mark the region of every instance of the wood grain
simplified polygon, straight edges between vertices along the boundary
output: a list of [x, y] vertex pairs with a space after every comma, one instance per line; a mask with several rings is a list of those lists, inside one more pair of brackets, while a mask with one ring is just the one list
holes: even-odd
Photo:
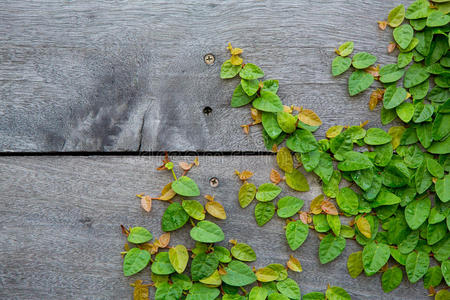
[[[149, 282], [149, 271], [144, 272], [132, 278], [125, 278], [122, 274], [122, 260], [120, 255], [125, 239], [121, 233], [119, 225], [132, 226], [145, 226], [158, 237], [161, 233], [160, 220], [167, 203], [154, 201], [152, 212], [148, 214], [139, 207], [139, 199], [133, 195], [141, 193], [157, 196], [162, 186], [170, 181], [170, 174], [166, 172], [156, 172], [155, 167], [160, 164], [160, 157], [117, 157], [113, 156], [63, 157], [44, 156], [40, 157], [0, 157], [0, 173], [4, 175], [0, 183], [0, 237], [2, 241], [0, 252], [0, 299], [130, 299], [132, 294], [130, 283], [139, 277]], [[399, 288], [387, 295], [382, 292], [379, 274], [369, 277], [362, 275], [356, 279], [350, 278], [346, 269], [346, 261], [349, 254], [362, 248], [353, 241], [349, 240], [345, 251], [337, 260], [322, 266], [318, 260], [318, 237], [312, 230], [305, 243], [295, 252], [290, 251], [285, 240], [282, 220], [276, 217], [260, 229], [255, 223], [252, 212], [254, 204], [244, 210], [238, 206], [237, 195], [240, 184], [234, 173], [235, 169], [247, 169], [257, 172], [251, 181], [258, 185], [268, 181], [270, 170], [277, 167], [272, 156], [244, 156], [236, 157], [210, 156], [200, 158], [200, 166], [191, 170], [189, 175], [199, 183], [202, 195], [211, 194], [224, 205], [229, 218], [224, 221], [216, 221], [224, 230], [227, 240], [234, 238], [250, 244], [256, 251], [258, 259], [253, 265], [258, 268], [270, 263], [285, 263], [291, 253], [300, 260], [305, 271], [291, 275], [298, 282], [303, 294], [313, 291], [325, 291], [327, 284], [343, 286], [354, 299], [427, 299], [427, 292], [421, 282], [411, 285], [404, 280]], [[310, 193], [294, 193], [282, 183], [283, 193], [279, 196], [292, 195], [305, 199], [305, 211], [309, 208], [310, 201], [321, 192], [317, 179], [307, 176], [311, 186]], [[190, 225], [173, 233], [171, 245], [182, 243], [193, 246], [188, 234]], [[209, 186], [210, 177], [217, 177], [220, 185], [215, 188]], [[193, 156], [172, 158], [176, 162], [193, 160]]]
[[[388, 11], [400, 3], [393, 0], [327, 0], [273, 1], [175, 1], [72, 1], [21, 1], [5, 0], [0, 7], [0, 152], [131, 151], [264, 151], [260, 128], [252, 128], [250, 137], [243, 135], [239, 125], [250, 122], [249, 109], [230, 109], [229, 100], [237, 81], [224, 81], [219, 78], [220, 65], [227, 57], [225, 46], [228, 41], [245, 49], [244, 59], [262, 66], [268, 78], [280, 79], [280, 95], [285, 104], [296, 104], [315, 110], [326, 124], [317, 133], [321, 137], [329, 126], [339, 124], [356, 124], [367, 119], [372, 126], [379, 126], [379, 111], [370, 112], [367, 107], [369, 92], [353, 98], [348, 97], [346, 83], [349, 73], [333, 79], [329, 73], [334, 48], [346, 40], [355, 40], [355, 51], [368, 51], [377, 55], [383, 64], [395, 61], [395, 55], [386, 53], [386, 46], [391, 40], [391, 30], [379, 31], [376, 21], [386, 18]], [[217, 59], [210, 67], [203, 62], [203, 55], [213, 53]], [[209, 116], [202, 113], [205, 106], [213, 108]], [[401, 3], [408, 4], [414, 0], [406, 0]]]

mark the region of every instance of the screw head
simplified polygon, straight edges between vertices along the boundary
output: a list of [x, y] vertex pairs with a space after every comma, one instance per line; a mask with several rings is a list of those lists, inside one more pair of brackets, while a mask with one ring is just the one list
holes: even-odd
[[210, 186], [213, 187], [217, 187], [219, 185], [219, 181], [216, 177], [212, 177], [211, 179], [210, 177], [209, 183], [210, 181]]
[[214, 64], [215, 60], [215, 58], [213, 54], [209, 53], [204, 56], [204, 61], [207, 65], [211, 65]]

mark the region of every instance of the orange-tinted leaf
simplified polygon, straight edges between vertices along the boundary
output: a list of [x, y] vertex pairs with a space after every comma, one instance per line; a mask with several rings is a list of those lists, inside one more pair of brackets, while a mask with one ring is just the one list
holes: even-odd
[[309, 214], [306, 212], [301, 212], [300, 215], [300, 219], [304, 224], [308, 224], [312, 222], [312, 218], [311, 218], [310, 214]]
[[223, 219], [222, 220], [226, 219], [226, 213], [224, 207], [218, 202], [214, 201], [212, 202], [208, 202], [205, 204], [205, 208], [208, 213], [213, 216], [219, 219]]
[[323, 239], [327, 234], [322, 233], [318, 233], [318, 236], [319, 240], [323, 240]]
[[197, 155], [194, 160], [194, 164], [197, 166], [199, 166], [199, 159]]
[[371, 66], [365, 69], [365, 73], [366, 72], [370, 74], [375, 78], [379, 78], [379, 73], [380, 67], [378, 64], [375, 68], [375, 66]]
[[278, 184], [281, 180], [281, 176], [280, 176], [279, 172], [274, 169], [272, 169], [270, 175], [270, 179], [273, 183]]
[[287, 267], [291, 270], [295, 272], [302, 272], [302, 267], [298, 259], [290, 255], [290, 257], [287, 263]]
[[366, 218], [362, 216], [356, 221], [357, 228], [366, 238], [370, 239], [372, 235], [371, 233], [371, 229], [370, 224]]
[[243, 59], [238, 55], [232, 55], [230, 60], [232, 65], [241, 65], [243, 63]]
[[395, 44], [397, 43], [391, 42], [390, 42], [387, 48], [388, 52], [388, 53], [392, 53], [395, 49], [397, 45]]
[[244, 133], [248, 135], [249, 133], [249, 125], [241, 125], [241, 126], [243, 129]]
[[386, 29], [387, 25], [387, 21], [377, 21], [379, 29], [384, 30]]
[[288, 113], [292, 113], [293, 109], [293, 106], [291, 106], [283, 105], [283, 111]]
[[161, 248], [166, 248], [168, 245], [170, 241], [170, 232], [168, 232], [163, 234], [159, 237], [158, 241]]
[[378, 103], [382, 101], [385, 90], [377, 89], [373, 91], [370, 97], [369, 104], [369, 109], [372, 110], [376, 107]]
[[214, 198], [216, 197], [206, 194], [208, 195], [206, 195], [203, 197], [209, 201], [214, 201]]
[[143, 196], [141, 199], [141, 206], [146, 212], [150, 212], [152, 207], [152, 198], [149, 196]]
[[184, 170], [184, 171], [188, 171], [192, 168], [193, 164], [192, 163], [190, 164], [186, 162], [179, 162], [179, 164], [180, 168]]
[[304, 109], [299, 112], [298, 117], [299, 120], [304, 123], [311, 126], [320, 126], [322, 123], [321, 119], [319, 117], [314, 111], [308, 109]]
[[251, 171], [245, 170], [241, 172], [238, 174], [238, 175], [240, 179], [240, 180], [244, 181], [247, 180], [253, 176], [253, 173]]
[[254, 121], [252, 124], [254, 125], [258, 124], [262, 122], [262, 111], [260, 111], [254, 108], [251, 108], [251, 116]]
[[322, 203], [324, 200], [324, 195], [320, 195], [316, 197], [312, 200], [312, 201], [310, 205], [310, 211], [311, 213], [316, 215], [321, 213], [322, 211], [322, 206], [321, 208]]
[[321, 205], [322, 210], [327, 214], [334, 215], [338, 215], [338, 212], [336, 206], [331, 202], [327, 200], [324, 200]]
[[272, 147], [272, 152], [276, 153], [278, 150], [277, 146], [275, 143]]

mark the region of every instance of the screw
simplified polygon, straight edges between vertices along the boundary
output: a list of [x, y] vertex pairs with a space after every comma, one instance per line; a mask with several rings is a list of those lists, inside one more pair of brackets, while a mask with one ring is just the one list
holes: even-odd
[[208, 115], [212, 112], [212, 108], [208, 106], [206, 106], [205, 108], [204, 106], [203, 112], [204, 114]]
[[204, 56], [204, 61], [207, 65], [211, 65], [214, 64], [215, 60], [215, 58], [213, 54], [209, 53]]
[[212, 187], [217, 187], [219, 185], [219, 181], [216, 177], [212, 177], [212, 179], [211, 177], [209, 181], [211, 186]]

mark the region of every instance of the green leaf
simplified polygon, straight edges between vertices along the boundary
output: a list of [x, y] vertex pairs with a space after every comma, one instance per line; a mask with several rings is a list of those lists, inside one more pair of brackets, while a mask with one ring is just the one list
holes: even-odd
[[[416, 129], [417, 136], [420, 142], [424, 148], [428, 148], [431, 144], [433, 139], [432, 138], [432, 123], [426, 122], [423, 123], [419, 125], [421, 126], [417, 126]], [[427, 151], [432, 153], [429, 148]]]
[[441, 269], [439, 266], [435, 266], [430, 268], [429, 268], [427, 272], [424, 277], [424, 287], [425, 289], [429, 289], [431, 287], [435, 287], [439, 285], [441, 283], [442, 279], [442, 274]]
[[186, 268], [189, 259], [189, 255], [185, 246], [181, 245], [177, 245], [177, 246], [170, 249], [169, 252], [169, 259], [173, 267], [177, 273], [183, 273]]
[[287, 133], [291, 133], [295, 131], [296, 130], [297, 118], [295, 117], [291, 114], [287, 112], [282, 111], [277, 113], [277, 121], [280, 127], [283, 131]]
[[329, 231], [330, 229], [330, 227], [327, 221], [326, 217], [327, 216], [323, 214], [319, 214], [317, 215], [313, 215], [313, 218], [314, 230], [318, 232], [324, 233]]
[[449, 16], [438, 10], [436, 12], [436, 10], [431, 13], [430, 14], [427, 19], [426, 24], [429, 27], [437, 27], [444, 26], [450, 22], [450, 16]]
[[405, 67], [412, 61], [414, 53], [412, 52], [400, 52], [397, 58], [397, 64], [398, 68], [403, 68]]
[[353, 190], [348, 187], [343, 187], [345, 188], [340, 189], [336, 199], [336, 201], [340, 209], [344, 212], [352, 215], [356, 215], [358, 212], [359, 201], [358, 200], [358, 196]]
[[364, 141], [364, 142], [369, 145], [382, 145], [391, 142], [392, 138], [390, 135], [383, 130], [379, 128], [371, 128], [367, 130], [366, 138], [365, 136]]
[[279, 198], [277, 205], [278, 207], [277, 211], [277, 215], [282, 218], [287, 218], [291, 217], [297, 213], [303, 206], [305, 202], [301, 199], [294, 197], [290, 196], [286, 196], [280, 199]]
[[209, 221], [201, 221], [196, 224], [196, 226], [191, 229], [190, 234], [191, 238], [196, 241], [204, 243], [215, 243], [224, 240], [224, 234], [221, 228], [216, 224]]
[[445, 114], [437, 113], [433, 123], [432, 131], [433, 139], [437, 141], [441, 140], [449, 136], [450, 132], [450, 114]]
[[429, 172], [427, 171], [425, 162], [423, 162], [417, 169], [415, 175], [415, 183], [418, 194], [421, 194], [425, 192], [432, 184], [432, 178]]
[[426, 71], [426, 67], [420, 64], [417, 64], [417, 63], [410, 66], [405, 73], [404, 82], [404, 87], [406, 88], [410, 88], [415, 86], [423, 82], [429, 78], [430, 74]]
[[356, 251], [358, 252], [351, 253], [348, 258], [347, 263], [347, 268], [349, 273], [352, 278], [355, 278], [359, 276], [363, 270], [362, 251]]
[[343, 43], [338, 49], [338, 54], [343, 57], [350, 55], [353, 51], [354, 47], [354, 42], [350, 41]]
[[373, 76], [370, 74], [362, 70], [355, 70], [350, 76], [348, 82], [348, 91], [350, 96], [354, 96], [362, 92], [371, 86], [374, 80]]
[[290, 299], [286, 296], [275, 292], [273, 293], [268, 296], [268, 300], [288, 300]]
[[436, 192], [440, 200], [445, 203], [449, 201], [450, 201], [450, 175], [448, 174], [442, 179], [437, 180], [436, 184], [435, 185]]
[[407, 256], [403, 254], [400, 253], [398, 249], [394, 248], [390, 248], [391, 255], [396, 261], [402, 265], [404, 265], [406, 264], [406, 260]]
[[385, 83], [390, 83], [398, 81], [404, 75], [405, 71], [403, 68], [399, 68], [396, 64], [389, 64], [382, 67], [379, 72], [380, 78], [380, 82]]
[[259, 201], [263, 202], [267, 202], [272, 200], [276, 198], [281, 192], [281, 188], [278, 186], [274, 184], [270, 183], [264, 183], [259, 186], [256, 195], [256, 199]]
[[377, 59], [375, 56], [366, 52], [362, 52], [358, 53], [353, 56], [352, 63], [353, 67], [357, 69], [363, 69], [367, 68], [375, 63]]
[[429, 2], [426, 0], [417, 0], [408, 7], [406, 11], [405, 17], [408, 19], [419, 19], [428, 17], [431, 14], [432, 10], [430, 7]]
[[238, 198], [241, 207], [244, 208], [248, 206], [253, 200], [256, 194], [256, 190], [257, 190], [255, 185], [251, 183], [245, 182], [241, 187], [239, 191]]
[[426, 80], [420, 84], [413, 87], [409, 89], [409, 91], [415, 101], [421, 99], [423, 99], [427, 96], [429, 88], [429, 80]]
[[180, 204], [176, 202], [170, 204], [165, 211], [162, 218], [162, 230], [166, 232], [173, 231], [178, 229], [184, 226], [189, 219], [189, 215], [188, 215]]
[[175, 270], [172, 265], [169, 258], [169, 253], [167, 252], [159, 252], [155, 257], [155, 261], [152, 263], [151, 268], [152, 273], [159, 275], [167, 275], [171, 274], [175, 272]]
[[312, 293], [304, 294], [302, 298], [304, 300], [325, 300], [325, 297], [323, 293], [319, 292], [310, 292]]
[[373, 159], [374, 164], [377, 166], [384, 167], [388, 165], [392, 158], [393, 154], [393, 148], [392, 143], [388, 143], [386, 144], [373, 147], [373, 153], [375, 153], [375, 157]]
[[419, 232], [417, 231], [412, 231], [398, 246], [400, 253], [404, 254], [408, 254], [413, 251], [416, 247], [418, 243], [419, 239]]
[[430, 245], [434, 245], [445, 237], [448, 231], [447, 226], [445, 222], [439, 222], [441, 223], [433, 224], [428, 224], [427, 229], [427, 244]]
[[175, 273], [171, 275], [171, 279], [174, 285], [178, 285], [179, 286], [184, 290], [188, 290], [192, 287], [192, 283], [191, 278], [187, 276], [188, 275]]
[[288, 276], [287, 270], [285, 266], [281, 264], [270, 264], [266, 266], [268, 267], [267, 268], [271, 269], [277, 273], [278, 275], [277, 279], [278, 281], [286, 279]]
[[209, 287], [201, 283], [195, 283], [189, 291], [189, 293], [186, 298], [186, 300], [213, 300], [217, 298], [220, 294], [220, 290], [217, 288]]
[[411, 229], [416, 230], [425, 222], [429, 215], [431, 207], [431, 200], [427, 197], [422, 199], [413, 201], [406, 206], [405, 211], [405, 218], [408, 225]]
[[276, 94], [278, 90], [279, 86], [279, 81], [277, 80], [265, 80], [264, 82], [263, 80], [263, 85], [262, 90], [264, 91], [268, 91]]
[[324, 183], [328, 183], [332, 175], [333, 171], [333, 164], [330, 155], [326, 153], [322, 152], [320, 154], [320, 158], [319, 163], [315, 169], [313, 170], [315, 174], [319, 176]]
[[396, 107], [403, 103], [407, 96], [407, 92], [404, 88], [400, 87], [398, 88], [395, 86], [391, 86], [386, 89], [383, 99], [383, 104], [384, 108], [389, 109], [395, 108]]
[[287, 139], [286, 144], [287, 148], [295, 152], [303, 153], [307, 153], [315, 150], [318, 149], [318, 144], [313, 134], [310, 132], [306, 130], [302, 129], [298, 129]]
[[255, 219], [258, 225], [258, 226], [262, 226], [271, 220], [271, 219], [275, 213], [275, 207], [273, 203], [271, 202], [261, 202], [256, 204], [254, 212], [255, 214]]
[[419, 123], [427, 121], [432, 115], [434, 111], [434, 109], [432, 105], [430, 104], [425, 104], [425, 105], [421, 102], [415, 104], [415, 108], [413, 117], [413, 121], [416, 123]]
[[402, 48], [407, 48], [411, 41], [413, 37], [414, 31], [412, 27], [408, 24], [404, 24], [394, 29], [393, 33], [394, 39], [398, 45]]
[[382, 106], [380, 117], [381, 121], [383, 125], [386, 125], [393, 121], [396, 117], [396, 113], [394, 109], [388, 110], [383, 107]]
[[424, 56], [428, 56], [429, 53], [431, 48], [431, 44], [433, 39], [433, 34], [431, 30], [425, 30], [422, 32], [416, 32], [415, 36], [419, 41], [418, 45], [416, 47], [417, 52]]
[[255, 97], [253, 96], [248, 96], [244, 90], [243, 89], [241, 84], [239, 84], [235, 89], [232, 96], [231, 102], [231, 106], [234, 107], [240, 107], [245, 105], [251, 102]]
[[142, 250], [138, 248], [131, 248], [127, 253], [124, 259], [123, 264], [123, 270], [124, 276], [130, 276], [135, 274], [139, 272], [145, 268], [148, 264], [150, 261], [151, 256], [149, 252], [145, 250]]
[[286, 173], [285, 175], [286, 179], [286, 184], [294, 190], [298, 191], [303, 192], [309, 191], [309, 186], [308, 182], [306, 178], [301, 172], [296, 169], [292, 169], [294, 170], [290, 173]]
[[388, 15], [388, 22], [389, 26], [393, 27], [397, 27], [401, 25], [404, 19], [405, 15], [405, 9], [403, 4], [401, 4], [390, 11]]
[[239, 261], [233, 260], [228, 265], [225, 269], [226, 274], [221, 276], [222, 281], [227, 284], [233, 286], [243, 286], [251, 284], [255, 282], [257, 278], [249, 266], [244, 263]]
[[322, 265], [332, 261], [338, 257], [343, 251], [345, 249], [346, 243], [345, 239], [344, 238], [339, 236], [337, 237], [332, 234], [329, 234], [324, 237], [320, 243], [319, 248], [319, 259]]
[[365, 246], [363, 250], [362, 255], [364, 270], [367, 276], [372, 276], [382, 268], [387, 262], [390, 256], [390, 250], [388, 245], [382, 243], [370, 242]]
[[330, 149], [331, 151], [334, 155], [335, 159], [339, 160], [343, 160], [344, 158], [343, 159], [344, 154], [348, 152], [353, 150], [353, 141], [352, 136], [350, 131], [346, 130], [330, 140]]
[[320, 152], [319, 150], [315, 150], [310, 152], [305, 153], [301, 153], [300, 156], [301, 156], [299, 162], [300, 160], [302, 164], [304, 169], [308, 172], [310, 172], [316, 168], [318, 166], [320, 158]]
[[410, 23], [413, 28], [417, 31], [423, 30], [426, 26], [426, 18], [421, 18], [423, 19], [418, 19], [410, 20]]
[[276, 94], [269, 91], [261, 91], [259, 97], [254, 100], [252, 104], [254, 108], [255, 108], [262, 111], [271, 112], [279, 112], [283, 111], [283, 107], [282, 103], [280, 99]]
[[264, 76], [264, 72], [257, 66], [251, 63], [247, 63], [242, 69], [239, 74], [241, 78], [248, 80], [252, 80], [260, 78]]
[[[365, 169], [373, 167], [373, 163], [371, 162], [367, 156], [362, 153], [353, 151], [350, 151], [344, 154], [344, 161], [339, 163], [338, 164], [338, 169], [342, 171], [353, 171]], [[388, 134], [389, 138], [391, 137]], [[381, 139], [378, 140], [381, 141]]]
[[276, 139], [282, 132], [282, 130], [279, 125], [277, 121], [277, 118], [275, 113], [267, 112], [262, 112], [262, 124], [266, 132], [270, 137], [272, 139]]
[[244, 91], [248, 96], [252, 96], [258, 91], [259, 87], [259, 81], [255, 79], [253, 80], [251, 80], [241, 79], [241, 86]]
[[176, 284], [170, 284], [167, 282], [163, 282], [156, 290], [155, 296], [155, 300], [161, 300], [176, 299], [180, 299], [182, 295], [183, 290], [182, 287]]
[[198, 187], [194, 180], [186, 176], [183, 176], [173, 182], [172, 183], [172, 188], [174, 192], [182, 196], [199, 196], [200, 192]]
[[242, 243], [238, 243], [231, 248], [231, 253], [233, 257], [239, 260], [248, 262], [257, 260], [256, 259], [256, 255], [254, 251], [248, 244]]
[[224, 62], [221, 67], [220, 77], [223, 79], [229, 79], [234, 77], [240, 72], [242, 68], [239, 64], [239, 66], [232, 65], [230, 60], [228, 60]]
[[297, 283], [293, 280], [294, 279], [288, 278], [287, 279], [277, 282], [276, 286], [279, 292], [284, 295], [291, 299], [296, 299], [300, 300], [301, 298], [301, 294], [300, 289]]
[[268, 292], [264, 287], [254, 286], [251, 290], [249, 294], [249, 300], [264, 300], [267, 298]]
[[191, 263], [191, 272], [192, 280], [195, 281], [201, 280], [211, 276], [218, 267], [219, 261], [217, 257], [214, 252], [212, 253], [200, 253], [194, 257]]
[[430, 261], [429, 257], [427, 253], [422, 251], [416, 252], [411, 252], [407, 258], [405, 267], [408, 279], [411, 283], [415, 283], [425, 275], [428, 269]]
[[205, 212], [204, 208], [202, 204], [196, 200], [183, 200], [182, 202], [182, 206], [183, 208], [189, 216], [197, 220], [203, 220], [205, 217]]
[[338, 236], [340, 235], [341, 226], [341, 222], [339, 216], [335, 215], [331, 215], [327, 214], [326, 217], [329, 225], [335, 235]]
[[289, 222], [287, 226], [286, 227], [286, 238], [289, 245], [292, 250], [294, 251], [300, 247], [303, 244], [307, 237], [309, 232], [309, 226], [301, 221], [299, 220], [293, 222]]
[[327, 183], [323, 183], [322, 188], [325, 195], [331, 198], [336, 198], [339, 192], [339, 186], [341, 179], [341, 174], [338, 170], [334, 170], [329, 182]]
[[441, 270], [444, 278], [447, 285], [450, 285], [450, 262], [449, 260], [445, 260], [447, 261], [442, 262], [441, 266]]
[[352, 62], [351, 58], [339, 56], [338, 56], [332, 60], [332, 74], [333, 76], [337, 76], [343, 73], [347, 70], [348, 70]]
[[385, 271], [382, 276], [382, 288], [385, 293], [388, 293], [397, 288], [401, 283], [403, 278], [403, 274], [401, 269], [397, 267], [392, 267]]
[[410, 122], [414, 114], [414, 106], [412, 103], [408, 102], [403, 102], [402, 104], [396, 107], [396, 112], [398, 116], [402, 121], [406, 123]]
[[133, 227], [132, 229], [131, 227], [129, 234], [127, 238], [128, 242], [136, 244], [140, 244], [145, 243], [149, 241], [153, 238], [153, 235], [146, 229], [142, 227]]
[[447, 289], [443, 289], [439, 291], [438, 291], [435, 296], [435, 300], [446, 300], [450, 299], [450, 291], [446, 290]]
[[433, 142], [429, 148], [427, 148], [427, 151], [433, 154], [446, 154], [450, 153], [450, 138], [448, 137], [443, 141], [437, 142]]
[[214, 253], [221, 263], [228, 263], [232, 260], [230, 252], [227, 248], [220, 246], [214, 246]]
[[326, 290], [326, 299], [329, 300], [351, 300], [351, 296], [342, 288], [340, 287], [335, 286], [331, 287], [327, 287], [329, 288]]

